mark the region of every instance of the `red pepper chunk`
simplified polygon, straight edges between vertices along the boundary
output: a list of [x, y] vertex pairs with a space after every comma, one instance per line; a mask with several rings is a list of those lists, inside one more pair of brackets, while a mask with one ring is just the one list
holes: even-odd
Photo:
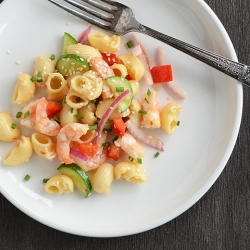
[[114, 121], [111, 126], [113, 132], [119, 136], [123, 136], [125, 134], [126, 126], [126, 125], [121, 117], [117, 117], [113, 119], [115, 120]]
[[154, 84], [155, 83], [169, 82], [173, 80], [172, 69], [171, 65], [163, 65], [159, 66], [155, 66], [150, 70]]
[[102, 57], [103, 60], [110, 66], [111, 66], [116, 63], [118, 62], [116, 54], [112, 53], [101, 53]]
[[49, 118], [54, 116], [55, 115], [60, 112], [63, 107], [61, 104], [57, 104], [56, 102], [52, 101], [48, 101], [47, 108], [47, 115]]
[[121, 148], [116, 146], [115, 144], [112, 144], [108, 147], [107, 152], [107, 157], [112, 159], [117, 160], [120, 158], [121, 150]]
[[80, 152], [84, 154], [89, 156], [90, 157], [94, 157], [96, 154], [98, 150], [98, 148], [99, 148], [97, 144], [91, 143], [81, 143], [83, 144], [79, 144], [79, 148]]

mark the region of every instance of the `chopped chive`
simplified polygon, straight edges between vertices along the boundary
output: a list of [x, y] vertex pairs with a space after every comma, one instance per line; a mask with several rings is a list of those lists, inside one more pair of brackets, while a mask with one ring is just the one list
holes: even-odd
[[147, 91], [147, 96], [150, 97], [151, 96], [151, 92], [149, 88]]
[[143, 110], [139, 110], [138, 113], [143, 114], [147, 114], [147, 111]]
[[62, 101], [58, 101], [57, 100], [56, 105], [62, 105]]
[[134, 44], [132, 40], [131, 40], [127, 42], [127, 47], [129, 48], [133, 48], [134, 46]]
[[91, 126], [90, 125], [89, 130], [92, 131], [97, 129], [97, 125], [93, 125], [95, 126]]
[[53, 54], [51, 54], [50, 58], [52, 61], [55, 60], [55, 55]]
[[39, 78], [41, 78], [43, 74], [42, 71], [38, 71], [37, 76]]
[[141, 158], [137, 158], [137, 162], [140, 164], [142, 164], [142, 159]]
[[45, 178], [44, 180], [43, 178], [43, 183], [47, 183], [49, 179], [50, 178]]
[[59, 125], [60, 123], [60, 118], [59, 117], [55, 115], [53, 118]]
[[99, 103], [99, 99], [97, 98], [93, 100], [91, 100], [91, 103], [96, 104], [98, 104]]
[[71, 108], [70, 113], [73, 113], [74, 112], [74, 108]]
[[158, 152], [153, 156], [156, 158], [161, 154]]
[[180, 125], [180, 121], [178, 121], [177, 124], [178, 127]]
[[29, 79], [33, 82], [36, 80], [36, 77], [33, 76]]
[[114, 137], [112, 141], [114, 142], [120, 137], [117, 136], [115, 137]]
[[149, 102], [147, 98], [145, 98], [145, 100], [149, 105]]
[[25, 181], [28, 181], [30, 178], [31, 177], [27, 174], [24, 178]]
[[128, 157], [129, 161], [133, 162], [134, 161], [133, 157], [130, 156]]
[[24, 114], [24, 118], [27, 118], [28, 117], [30, 113], [29, 110]]
[[43, 82], [43, 79], [42, 78], [38, 78], [37, 77], [36, 82]]
[[14, 123], [11, 125], [12, 130], [13, 129], [15, 129], [17, 125]]
[[22, 114], [22, 112], [17, 112], [16, 117], [16, 118], [20, 118]]
[[79, 120], [83, 118], [84, 117], [79, 114], [76, 114], [75, 117]]
[[124, 92], [124, 87], [116, 87], [116, 92]]
[[62, 104], [66, 104], [66, 99], [65, 97], [62, 101]]
[[76, 97], [76, 101], [77, 103], [81, 102], [81, 98], [80, 97]]
[[110, 146], [110, 142], [106, 142], [102, 144], [102, 147], [109, 147]]

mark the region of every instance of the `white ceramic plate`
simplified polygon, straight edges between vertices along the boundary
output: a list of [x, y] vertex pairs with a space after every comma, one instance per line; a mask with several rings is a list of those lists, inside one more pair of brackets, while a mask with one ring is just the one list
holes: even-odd
[[[217, 179], [227, 162], [233, 149], [237, 136], [241, 119], [242, 101], [242, 89], [241, 84], [194, 59], [149, 37], [141, 35], [139, 36], [148, 48], [153, 58], [157, 46], [161, 45], [165, 51], [166, 62], [172, 64], [175, 82], [180, 87], [188, 93], [188, 98], [183, 102], [171, 97], [182, 104], [183, 110], [179, 117], [181, 123], [174, 135], [169, 136], [161, 130], [153, 135], [163, 138], [165, 145], [165, 152], [160, 154], [158, 158], [154, 159], [155, 150], [147, 148], [147, 156], [143, 161], [143, 165], [147, 172], [147, 182], [143, 184], [134, 184], [123, 181], [114, 181], [110, 195], [103, 195], [94, 193], [87, 199], [83, 199], [81, 194], [77, 191], [70, 195], [55, 196], [45, 193], [42, 179], [47, 178], [57, 173], [58, 161], [46, 162], [33, 155], [29, 162], [17, 167], [0, 166], [0, 189], [2, 194], [19, 209], [36, 220], [58, 230], [78, 235], [100, 237], [122, 236], [137, 233], [151, 229], [169, 221], [182, 213], [200, 199]], [[62, 48], [62, 38], [65, 31], [76, 37], [87, 27], [86, 23], [70, 15], [46, 1], [36, 0], [5, 0], [0, 6], [0, 110], [11, 110], [13, 117], [20, 108], [12, 106], [11, 99], [18, 72], [32, 72], [33, 65], [35, 56], [54, 53], [59, 56]], [[127, 0], [122, 2], [132, 7], [138, 20], [150, 27], [197, 46], [219, 53], [224, 56], [237, 60], [233, 47], [228, 36], [220, 22], [208, 6], [201, 0], [147, 0], [139, 1]], [[167, 102], [171, 95], [163, 86], [159, 94], [162, 108], [164, 102]], [[0, 156], [3, 158], [14, 144], [0, 143]], [[32, 178], [27, 182], [22, 181], [27, 173]], [[124, 44], [130, 39], [128, 34], [123, 40]], [[15, 61], [20, 61], [19, 66]], [[11, 53], [5, 53], [8, 49]]]

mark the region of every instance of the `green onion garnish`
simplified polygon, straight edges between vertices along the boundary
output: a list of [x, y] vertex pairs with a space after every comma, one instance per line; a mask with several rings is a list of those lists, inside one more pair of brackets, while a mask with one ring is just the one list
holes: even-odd
[[102, 144], [102, 147], [109, 147], [110, 146], [110, 142], [106, 142]]
[[74, 108], [71, 108], [70, 113], [73, 113], [74, 112]]
[[145, 98], [145, 100], [149, 105], [149, 102], [147, 98]]
[[44, 180], [43, 178], [43, 183], [47, 183], [49, 179], [50, 178], [45, 178]]
[[79, 114], [76, 114], [75, 117], [79, 120], [83, 118], [84, 117]]
[[55, 115], [53, 118], [59, 125], [60, 123], [60, 118], [59, 117]]
[[94, 104], [98, 104], [99, 103], [99, 99], [97, 97], [96, 99], [89, 101]]
[[22, 114], [22, 112], [17, 112], [16, 117], [16, 118], [20, 118]]
[[128, 41], [127, 44], [128, 48], [133, 48], [134, 46], [134, 44], [132, 40]]
[[66, 99], [65, 97], [62, 101], [62, 104], [66, 104]]
[[111, 140], [114, 142], [120, 137], [117, 136], [113, 138], [115, 139]]
[[51, 54], [50, 58], [52, 61], [55, 60], [55, 55], [53, 54]]
[[25, 181], [28, 181], [30, 178], [31, 177], [27, 174], [24, 178]]
[[143, 114], [147, 114], [147, 111], [143, 110], [139, 110], [138, 113]]
[[76, 101], [77, 103], [81, 102], [81, 98], [80, 97], [76, 97]]
[[38, 71], [37, 76], [39, 78], [41, 78], [43, 74], [42, 71]]
[[137, 162], [140, 164], [142, 164], [142, 159], [141, 158], [137, 158]]
[[89, 130], [92, 131], [97, 129], [97, 125], [93, 125], [95, 126], [91, 126], [90, 125]]
[[124, 92], [124, 87], [116, 87], [116, 92]]
[[147, 96], [150, 97], [151, 96], [151, 92], [149, 88], [147, 91]]
[[178, 127], [180, 125], [180, 121], [178, 121], [177, 124]]
[[153, 156], [156, 158], [161, 154], [158, 152]]
[[128, 157], [129, 161], [133, 162], [135, 160], [130, 156]]
[[24, 114], [24, 118], [27, 118], [29, 116], [30, 112], [28, 111]]
[[36, 80], [36, 77], [33, 76], [29, 79], [33, 82]]
[[13, 129], [15, 129], [17, 125], [14, 123], [11, 125], [12, 130]]

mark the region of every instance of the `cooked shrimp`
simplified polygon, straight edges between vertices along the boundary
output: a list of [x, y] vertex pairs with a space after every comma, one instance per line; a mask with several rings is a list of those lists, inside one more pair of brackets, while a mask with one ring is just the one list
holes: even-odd
[[49, 119], [47, 115], [47, 104], [48, 104], [45, 98], [43, 96], [38, 102], [36, 108], [35, 120], [35, 124], [34, 129], [43, 134], [50, 136], [56, 136], [59, 132], [61, 128], [61, 126], [54, 120]]
[[69, 164], [74, 162], [74, 160], [69, 157], [70, 147], [70, 142], [72, 141], [76, 141], [80, 143], [83, 143], [80, 139], [81, 136], [87, 133], [89, 126], [85, 124], [75, 123], [71, 123], [66, 125], [65, 125], [60, 131], [57, 136], [57, 143], [56, 150], [58, 158], [60, 161], [66, 164]]
[[103, 99], [110, 98], [114, 95], [113, 94], [112, 90], [106, 82], [105, 84], [105, 79], [108, 77], [115, 76], [114, 72], [111, 68], [103, 59], [96, 57], [95, 57], [91, 59], [91, 69], [94, 71], [98, 72], [103, 79], [104, 80], [103, 87], [103, 91], [102, 95]]
[[115, 141], [115, 145], [122, 148], [128, 155], [135, 159], [141, 158], [145, 157], [145, 153], [146, 154], [144, 149], [135, 139], [132, 135], [126, 132], [124, 135], [125, 136], [120, 137]]
[[40, 99], [33, 101], [28, 104], [24, 107], [22, 111], [22, 115], [20, 119], [20, 121], [21, 125], [27, 128], [32, 129], [34, 128], [35, 124], [35, 117], [37, 104], [39, 100]]
[[141, 95], [142, 103], [141, 101], [142, 107], [142, 109], [148, 113], [144, 114], [143, 113], [141, 124], [142, 127], [149, 128], [157, 128], [161, 127], [160, 118], [160, 112], [159, 107], [158, 96], [157, 92], [153, 91], [152, 91], [150, 95], [146, 94]]

